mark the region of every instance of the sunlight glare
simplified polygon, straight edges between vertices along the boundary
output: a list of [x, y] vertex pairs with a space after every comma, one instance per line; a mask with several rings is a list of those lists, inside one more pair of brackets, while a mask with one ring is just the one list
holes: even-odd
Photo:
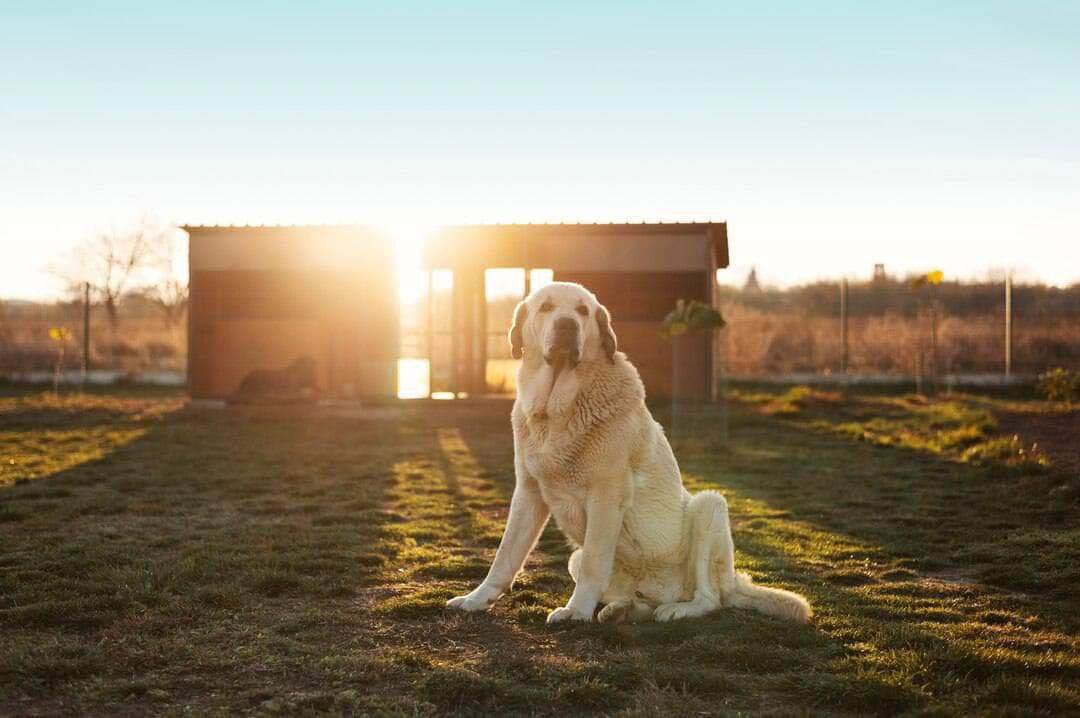
[[427, 279], [421, 265], [424, 241], [431, 228], [422, 225], [410, 224], [396, 224], [391, 226], [390, 230], [395, 239], [395, 244], [399, 282], [399, 301], [403, 304], [415, 305], [423, 299], [427, 290]]

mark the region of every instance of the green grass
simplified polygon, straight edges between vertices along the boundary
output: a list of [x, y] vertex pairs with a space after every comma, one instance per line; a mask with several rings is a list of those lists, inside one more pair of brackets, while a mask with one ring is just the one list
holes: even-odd
[[[682, 415], [676, 447], [688, 486], [723, 489], [731, 504], [739, 567], [765, 583], [803, 591], [815, 605], [815, 623], [801, 627], [735, 609], [677, 624], [544, 626], [544, 616], [569, 597], [568, 548], [556, 528], [549, 527], [514, 590], [486, 615], [448, 613], [442, 604], [482, 578], [500, 535], [513, 482], [508, 404], [412, 405], [347, 416], [309, 408], [196, 411], [169, 395], [64, 397], [11, 393], [0, 409], [0, 714], [242, 712], [269, 714], [610, 713], [629, 715], [715, 713], [1080, 712], [1079, 513], [1052, 459], [1035, 467], [998, 447], [993, 403], [962, 397], [933, 402], [902, 396], [846, 396], [801, 390], [790, 395], [747, 395], [732, 409], [730, 442], [718, 443], [719, 414], [708, 409]], [[978, 459], [964, 454], [989, 443]]]

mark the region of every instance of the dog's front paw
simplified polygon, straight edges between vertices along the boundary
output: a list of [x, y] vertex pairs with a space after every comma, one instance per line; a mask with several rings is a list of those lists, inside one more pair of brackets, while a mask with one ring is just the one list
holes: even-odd
[[486, 610], [494, 603], [498, 595], [482, 587], [479, 587], [468, 594], [449, 599], [446, 604], [447, 608], [451, 608], [468, 612], [477, 612]]
[[549, 625], [566, 621], [575, 621], [592, 622], [592, 612], [586, 613], [582, 612], [577, 609], [567, 606], [555, 609], [549, 613], [546, 622]]

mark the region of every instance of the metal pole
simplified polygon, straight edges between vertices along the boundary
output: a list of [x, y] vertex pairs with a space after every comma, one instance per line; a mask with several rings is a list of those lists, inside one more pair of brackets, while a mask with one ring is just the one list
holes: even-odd
[[841, 371], [846, 374], [848, 371], [849, 358], [848, 337], [848, 281], [846, 277], [841, 277], [840, 303], [841, 325], [841, 343], [842, 347], [841, 356]]
[[85, 281], [83, 289], [83, 335], [81, 383], [81, 387], [85, 387], [88, 372], [90, 368], [90, 283]]
[[916, 356], [916, 394], [920, 396], [924, 394], [923, 377], [923, 351], [921, 341]]
[[931, 363], [930, 380], [931, 394], [937, 395], [937, 388], [939, 369], [938, 349], [937, 340], [937, 298], [936, 285], [931, 285], [930, 290], [930, 309], [931, 331]]
[[1012, 286], [1011, 273], [1007, 273], [1005, 279], [1005, 376], [1010, 378], [1012, 370]]

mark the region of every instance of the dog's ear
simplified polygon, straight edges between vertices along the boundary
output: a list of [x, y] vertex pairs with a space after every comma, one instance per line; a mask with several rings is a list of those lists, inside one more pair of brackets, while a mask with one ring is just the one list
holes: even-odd
[[601, 344], [609, 360], [614, 364], [614, 356], [618, 348], [616, 335], [611, 327], [611, 321], [609, 311], [602, 305], [598, 305], [596, 313], [596, 319], [599, 329]]
[[509, 339], [511, 346], [512, 357], [516, 359], [522, 358], [523, 354], [523, 326], [527, 316], [527, 310], [526, 301], [522, 300], [517, 306], [514, 313], [513, 323], [509, 333]]

